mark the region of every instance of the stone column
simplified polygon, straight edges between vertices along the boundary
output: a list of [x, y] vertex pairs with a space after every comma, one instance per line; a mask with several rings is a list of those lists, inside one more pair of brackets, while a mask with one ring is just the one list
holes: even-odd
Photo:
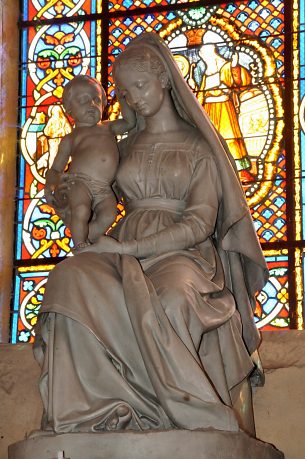
[[19, 48], [19, 31], [17, 25], [19, 13], [19, 0], [0, 0], [0, 7], [0, 342], [8, 342], [9, 336], [10, 299], [11, 295], [13, 260], [15, 193], [16, 155], [18, 103], [18, 70]]

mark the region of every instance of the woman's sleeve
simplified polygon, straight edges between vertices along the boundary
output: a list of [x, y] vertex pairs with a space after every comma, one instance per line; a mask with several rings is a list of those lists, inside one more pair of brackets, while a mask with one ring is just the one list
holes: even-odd
[[186, 207], [179, 222], [173, 224], [165, 229], [150, 236], [135, 240], [122, 242], [122, 253], [126, 254], [133, 255], [139, 258], [144, 258], [168, 252], [190, 248], [207, 239], [214, 231], [220, 199], [220, 192], [219, 179], [216, 166], [212, 157], [208, 156], [198, 160], [193, 174], [186, 201]]

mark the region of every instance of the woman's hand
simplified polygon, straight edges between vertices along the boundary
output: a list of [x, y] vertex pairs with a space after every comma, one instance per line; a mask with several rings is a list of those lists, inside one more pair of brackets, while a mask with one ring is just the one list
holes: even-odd
[[90, 252], [99, 253], [118, 253], [120, 254], [122, 249], [121, 244], [120, 242], [110, 236], [101, 235], [97, 242], [96, 242], [88, 246], [83, 248], [77, 249], [76, 253]]
[[69, 190], [68, 178], [65, 173], [58, 172], [51, 169], [47, 172], [46, 177], [46, 182], [44, 192], [47, 202], [56, 209], [57, 208], [62, 208], [66, 207], [67, 203], [67, 194]]

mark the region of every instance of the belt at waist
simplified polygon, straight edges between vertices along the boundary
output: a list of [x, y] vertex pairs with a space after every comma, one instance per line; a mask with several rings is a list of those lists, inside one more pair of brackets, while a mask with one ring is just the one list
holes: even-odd
[[127, 212], [137, 209], [158, 210], [164, 210], [181, 213], [185, 209], [186, 205], [185, 201], [173, 199], [151, 198], [135, 200], [133, 200], [126, 202], [125, 207]]

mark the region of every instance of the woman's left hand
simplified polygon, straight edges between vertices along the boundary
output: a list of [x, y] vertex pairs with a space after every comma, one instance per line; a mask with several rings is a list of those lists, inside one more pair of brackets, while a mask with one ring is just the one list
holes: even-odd
[[117, 241], [117, 240], [110, 236], [101, 235], [97, 242], [96, 242], [83, 248], [77, 249], [77, 253], [89, 252], [100, 253], [121, 253], [121, 243]]

